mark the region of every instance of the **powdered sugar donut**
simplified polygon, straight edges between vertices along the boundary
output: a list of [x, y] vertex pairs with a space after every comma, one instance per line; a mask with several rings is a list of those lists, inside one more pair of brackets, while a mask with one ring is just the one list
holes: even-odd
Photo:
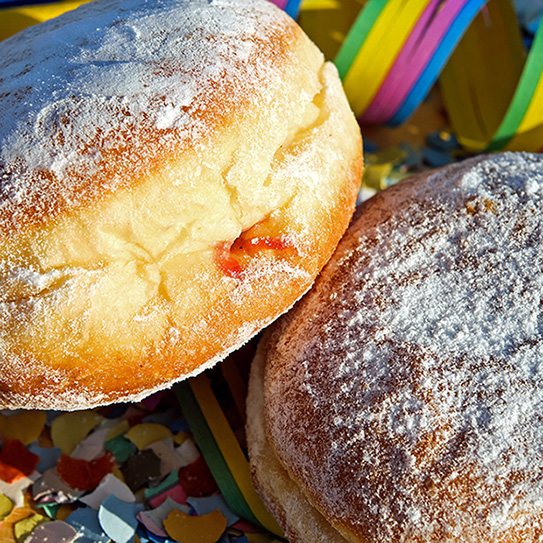
[[336, 252], [309, 294], [268, 332], [253, 366], [248, 403], [248, 438], [256, 484], [293, 541], [358, 541], [366, 543], [478, 542], [540, 542], [543, 530], [543, 155], [506, 154], [477, 158], [405, 181], [371, 199], [361, 207]]
[[288, 16], [265, 0], [164, 0], [101, 0], [16, 35], [0, 44], [0, 93], [3, 113], [0, 119], [0, 407], [79, 409], [116, 401], [135, 400], [214, 364], [286, 310], [305, 292], [334, 249], [352, 214], [362, 167], [360, 134], [334, 69]]

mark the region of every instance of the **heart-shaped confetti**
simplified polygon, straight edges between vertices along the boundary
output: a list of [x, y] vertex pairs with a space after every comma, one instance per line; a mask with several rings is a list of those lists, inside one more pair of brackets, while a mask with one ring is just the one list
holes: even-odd
[[227, 521], [223, 514], [218, 510], [208, 514], [200, 516], [191, 516], [179, 510], [173, 510], [163, 522], [166, 532], [178, 543], [216, 543], [227, 528]]

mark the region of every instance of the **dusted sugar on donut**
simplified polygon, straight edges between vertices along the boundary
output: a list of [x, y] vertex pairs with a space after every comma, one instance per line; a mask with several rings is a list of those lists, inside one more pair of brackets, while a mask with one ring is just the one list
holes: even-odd
[[[475, 159], [411, 179], [381, 193], [361, 207], [333, 257], [308, 295], [276, 325], [261, 349], [261, 359], [252, 378], [249, 409], [260, 406], [260, 420], [266, 422], [267, 438], [250, 428], [254, 451], [253, 462], [257, 483], [295, 541], [314, 541], [300, 530], [280, 500], [296, 493], [337, 531], [337, 538], [368, 543], [429, 542], [502, 543], [542, 541], [543, 523], [543, 156], [507, 153]], [[274, 475], [291, 489], [274, 495]], [[275, 452], [266, 461], [266, 445]]]
[[0, 44], [0, 341], [0, 407], [80, 409], [116, 401], [135, 400], [211, 366], [288, 309], [308, 288], [333, 251], [352, 215], [362, 168], [360, 132], [342, 90], [336, 71], [288, 15], [264, 0], [164, 0], [101, 0], [19, 33]]

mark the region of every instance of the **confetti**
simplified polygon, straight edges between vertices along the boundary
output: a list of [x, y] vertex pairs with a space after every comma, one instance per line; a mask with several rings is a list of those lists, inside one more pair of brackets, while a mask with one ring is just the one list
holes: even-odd
[[118, 499], [116, 496], [109, 496], [102, 504], [98, 512], [98, 518], [101, 526], [105, 533], [116, 543], [128, 543], [135, 535], [138, 523], [136, 518], [139, 512], [143, 511], [143, 504], [128, 503]]
[[26, 539], [24, 539], [24, 543], [73, 543], [79, 536], [78, 532], [70, 525], [62, 521], [52, 521], [38, 525]]
[[39, 461], [39, 457], [31, 452], [17, 439], [8, 440], [0, 451], [0, 479], [8, 483], [13, 483], [33, 473]]
[[195, 461], [188, 465], [179, 469], [178, 474], [180, 484], [190, 496], [199, 497], [209, 495], [218, 491], [218, 487], [209, 469], [202, 456], [199, 456]]
[[219, 494], [212, 496], [199, 498], [191, 497], [187, 499], [187, 503], [193, 508], [198, 516], [208, 514], [216, 510], [219, 510], [225, 518], [227, 522], [227, 526], [231, 526], [235, 524], [240, 520], [239, 516], [232, 512], [223, 496]]
[[157, 480], [160, 476], [160, 459], [150, 449], [146, 449], [135, 454], [129, 457], [127, 461], [121, 466], [121, 470], [127, 484], [132, 491], [136, 492], [149, 482]]
[[154, 534], [163, 537], [169, 537], [163, 527], [164, 520], [169, 516], [172, 511], [177, 510], [189, 514], [189, 507], [181, 505], [168, 497], [161, 505], [151, 510], [143, 511], [138, 514], [138, 518], [147, 529]]
[[34, 500], [38, 503], [74, 503], [83, 493], [83, 491], [74, 489], [64, 482], [58, 473], [56, 466], [48, 470], [34, 482], [32, 490]]
[[98, 515], [98, 511], [88, 508], [83, 508], [75, 511], [66, 518], [66, 522], [76, 529], [80, 535], [76, 543], [110, 543], [110, 537], [105, 534], [99, 522]]
[[37, 443], [32, 443], [28, 448], [30, 452], [31, 452], [39, 456], [39, 461], [36, 470], [43, 473], [49, 469], [55, 467], [57, 464], [62, 452], [58, 447], [52, 447], [48, 448], [39, 446]]
[[46, 420], [46, 413], [42, 411], [24, 411], [24, 412], [8, 415], [0, 414], [0, 435], [3, 443], [15, 439], [26, 445], [30, 444], [38, 438], [44, 427]]
[[22, 507], [24, 504], [25, 491], [30, 487], [39, 476], [39, 472], [35, 472], [29, 476], [18, 480], [14, 483], [10, 484], [0, 480], [0, 492], [11, 500], [16, 508]]
[[15, 537], [18, 543], [21, 543], [26, 540], [26, 539], [37, 526], [45, 522], [49, 522], [48, 518], [42, 515], [36, 513], [19, 521], [15, 523], [13, 528]]
[[111, 453], [107, 452], [101, 457], [91, 461], [76, 459], [64, 454], [60, 458], [57, 467], [58, 474], [68, 485], [74, 489], [84, 491], [94, 490], [105, 476], [112, 471], [115, 461], [114, 457]]
[[60, 448], [64, 454], [69, 455], [73, 452], [77, 444], [81, 442], [89, 433], [93, 429], [102, 421], [102, 417], [95, 412], [91, 411], [80, 411], [61, 414], [54, 419], [51, 424], [51, 437], [54, 445]]
[[0, 494], [0, 522], [7, 518], [13, 509], [14, 505], [12, 500], [3, 494]]
[[120, 464], [124, 463], [129, 457], [137, 451], [137, 447], [135, 446], [133, 442], [125, 438], [124, 435], [118, 435], [105, 442], [104, 447], [107, 450], [113, 453], [115, 457], [117, 462]]
[[169, 536], [179, 543], [216, 543], [227, 527], [227, 521], [220, 511], [216, 511], [202, 516], [191, 516], [178, 510], [173, 510], [164, 521], [164, 527]]
[[126, 432], [125, 437], [134, 443], [139, 450], [143, 450], [144, 449], [153, 443], [172, 436], [172, 432], [166, 427], [160, 424], [152, 423], [143, 423], [132, 427]]
[[97, 487], [93, 492], [81, 497], [79, 501], [94, 509], [98, 509], [107, 496], [112, 495], [125, 502], [130, 503], [135, 502], [135, 496], [128, 486], [114, 475], [111, 473], [105, 476]]
[[102, 428], [97, 430], [96, 430], [89, 435], [78, 444], [70, 455], [73, 458], [88, 460], [93, 460], [104, 455], [105, 451], [104, 444], [110, 429], [108, 428]]

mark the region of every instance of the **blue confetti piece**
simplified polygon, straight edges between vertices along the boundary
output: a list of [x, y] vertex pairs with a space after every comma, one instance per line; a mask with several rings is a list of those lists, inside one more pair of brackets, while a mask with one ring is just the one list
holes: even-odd
[[222, 495], [219, 494], [214, 496], [197, 498], [193, 497], [188, 498], [187, 502], [194, 510], [198, 516], [208, 514], [218, 509], [227, 520], [227, 526], [231, 526], [239, 521], [240, 517], [231, 510]]
[[77, 538], [77, 543], [109, 543], [110, 539], [103, 531], [99, 523], [97, 510], [89, 508], [81, 508], [73, 512], [67, 517], [65, 521], [76, 529], [81, 535]]
[[45, 448], [40, 446], [33, 442], [28, 448], [29, 451], [37, 455], [40, 459], [36, 468], [36, 470], [42, 473], [56, 466], [62, 453], [61, 449], [57, 447]]
[[429, 148], [423, 148], [422, 152], [423, 152], [424, 159], [430, 166], [435, 167], [441, 167], [451, 163], [452, 159], [450, 155], [446, 153]]
[[173, 433], [177, 433], [181, 431], [188, 432], [190, 432], [190, 427], [186, 419], [182, 418], [179, 418], [171, 423], [168, 427]]
[[378, 150], [378, 145], [374, 142], [373, 141], [366, 138], [363, 138], [363, 151], [365, 154], [368, 153], [376, 153]]
[[123, 502], [114, 495], [109, 495], [102, 503], [98, 512], [98, 520], [104, 532], [116, 543], [129, 543], [133, 538], [136, 532], [138, 525], [137, 514], [143, 510], [144, 506], [140, 504]]

